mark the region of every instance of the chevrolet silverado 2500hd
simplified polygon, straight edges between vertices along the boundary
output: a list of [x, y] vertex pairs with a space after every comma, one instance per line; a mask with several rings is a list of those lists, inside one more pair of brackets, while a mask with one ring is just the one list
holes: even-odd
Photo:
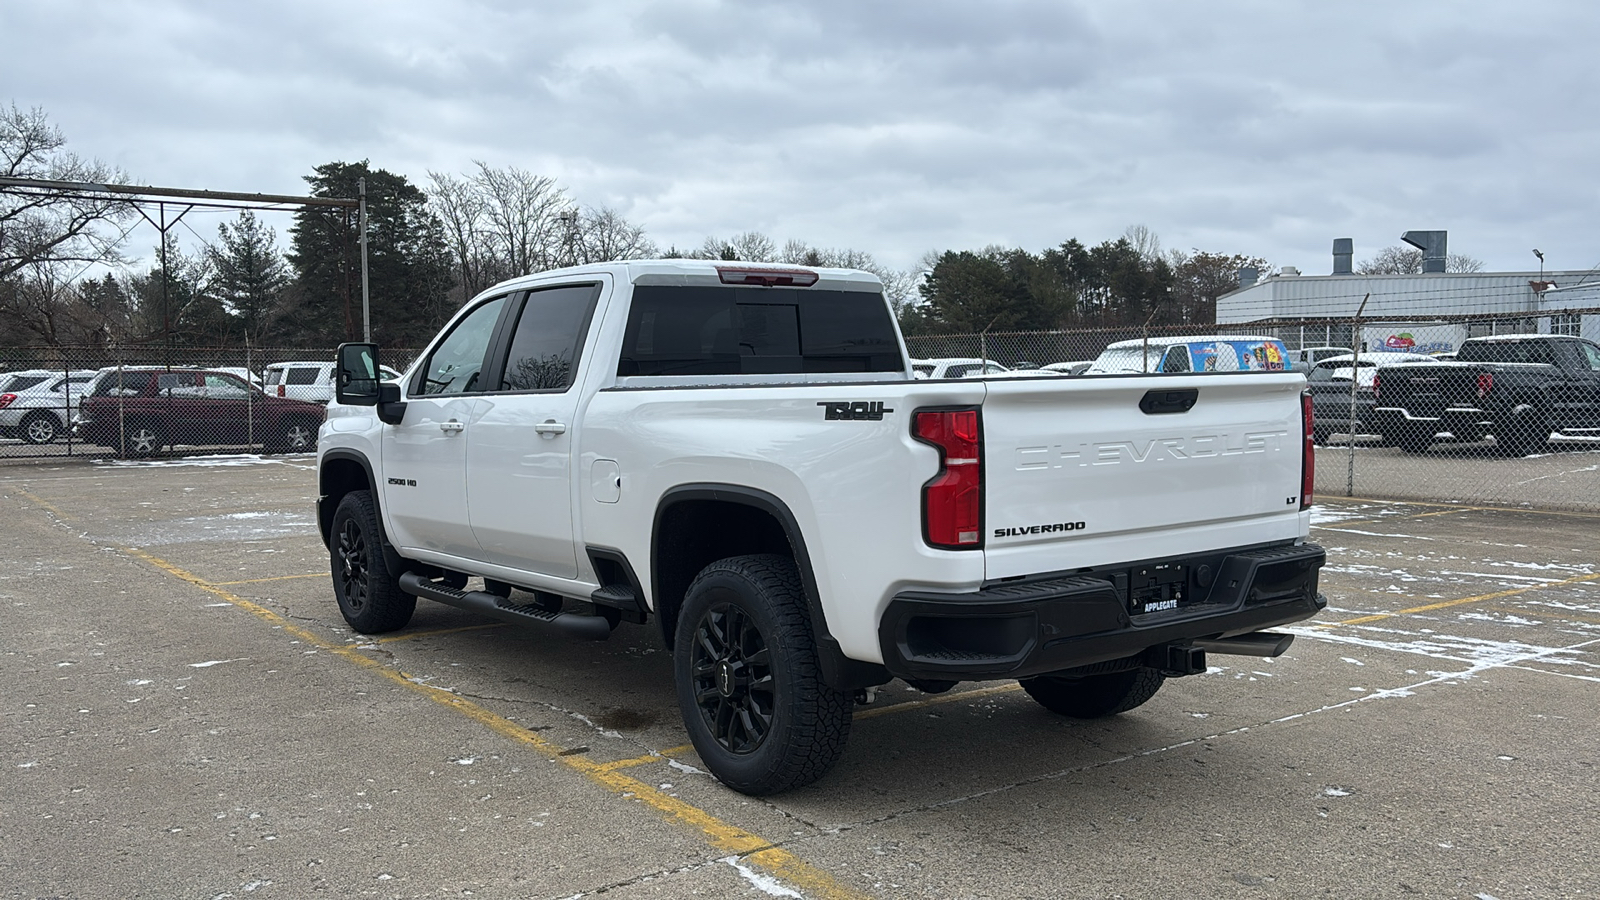
[[319, 439], [319, 516], [341, 614], [360, 633], [405, 627], [419, 597], [592, 639], [654, 619], [672, 653], [680, 710], [695, 748], [716, 778], [744, 793], [771, 793], [821, 778], [843, 751], [857, 694], [897, 677], [930, 692], [967, 680], [1014, 678], [1044, 707], [1075, 718], [1111, 715], [1145, 703], [1167, 678], [1204, 672], [1206, 652], [1276, 656], [1291, 638], [1260, 630], [1310, 617], [1325, 605], [1316, 588], [1324, 551], [1308, 542], [1312, 477], [1311, 413], [1302, 375], [1291, 372], [1013, 379], [917, 380], [878, 280], [864, 272], [680, 260], [604, 263], [507, 281], [467, 303], [398, 383], [381, 381], [373, 344], [341, 346], [338, 391]]

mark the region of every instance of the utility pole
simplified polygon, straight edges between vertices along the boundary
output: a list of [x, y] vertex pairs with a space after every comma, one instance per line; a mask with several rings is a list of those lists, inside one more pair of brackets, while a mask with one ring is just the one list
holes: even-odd
[[371, 343], [370, 300], [368, 262], [368, 221], [365, 178], [358, 178], [358, 220], [360, 248], [363, 329], [363, 341]]

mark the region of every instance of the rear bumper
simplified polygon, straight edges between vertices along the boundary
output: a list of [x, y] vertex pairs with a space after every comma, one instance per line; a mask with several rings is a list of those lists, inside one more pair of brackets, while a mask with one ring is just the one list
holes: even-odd
[[[895, 596], [880, 622], [879, 639], [887, 670], [903, 679], [967, 680], [1028, 677], [1132, 656], [1156, 646], [1241, 634], [1312, 617], [1327, 604], [1317, 591], [1318, 573], [1325, 561], [1324, 549], [1311, 543], [1251, 549], [1142, 563], [1047, 580], [998, 584], [973, 593], [956, 595], [911, 591]], [[1143, 613], [1128, 573], [1182, 567], [1183, 578], [1165, 589], [1182, 592], [1184, 606]]]
[[1380, 407], [1373, 410], [1373, 423], [1380, 433], [1393, 435], [1405, 432], [1435, 434], [1441, 432], [1449, 432], [1460, 438], [1469, 439], [1475, 435], [1481, 435], [1492, 426], [1493, 413], [1483, 409], [1472, 407], [1455, 407], [1438, 410], [1433, 415], [1418, 416], [1402, 408]]

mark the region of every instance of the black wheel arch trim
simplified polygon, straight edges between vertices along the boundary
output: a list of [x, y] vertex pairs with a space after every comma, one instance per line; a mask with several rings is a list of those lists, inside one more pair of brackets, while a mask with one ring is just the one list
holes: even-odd
[[746, 486], [718, 483], [688, 483], [666, 490], [658, 501], [652, 527], [650, 567], [653, 586], [659, 586], [662, 578], [660, 560], [656, 549], [659, 545], [662, 519], [668, 510], [678, 503], [695, 500], [713, 500], [749, 506], [770, 514], [778, 522], [789, 542], [801, 580], [817, 646], [818, 658], [825, 683], [837, 690], [852, 690], [887, 683], [892, 677], [883, 665], [851, 659], [845, 655], [829, 629], [820, 598], [820, 593], [803, 533], [797, 519], [784, 501], [769, 492]]
[[[372, 466], [366, 455], [358, 451], [344, 448], [335, 448], [327, 451], [319, 458], [318, 479], [317, 522], [325, 546], [331, 547], [331, 525], [338, 503], [330, 503], [322, 479], [326, 464], [330, 461], [356, 462], [365, 474], [366, 488], [370, 493], [377, 511], [379, 528], [383, 529], [381, 493], [378, 489]], [[392, 578], [396, 579], [407, 570], [405, 562], [389, 541], [385, 531], [381, 536], [381, 544], [385, 565]]]

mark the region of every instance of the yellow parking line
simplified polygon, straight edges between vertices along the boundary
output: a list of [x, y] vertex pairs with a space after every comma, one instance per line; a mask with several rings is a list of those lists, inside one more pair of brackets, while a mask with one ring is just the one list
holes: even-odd
[[58, 519], [64, 522], [72, 522], [72, 517], [68, 515], [52, 504], [26, 490], [19, 488], [14, 488], [16, 493], [36, 505], [48, 511]]
[[233, 586], [298, 579], [313, 578], [330, 578], [329, 573], [324, 572], [306, 574], [281, 576], [265, 578], [223, 582], [213, 582], [213, 586]]
[[762, 868], [788, 884], [822, 900], [858, 900], [867, 896], [851, 889], [768, 840], [722, 820], [659, 789], [579, 755], [563, 755], [563, 748], [518, 724], [456, 694], [418, 682], [409, 675], [361, 652], [353, 645], [336, 644], [311, 631], [294, 624], [270, 610], [227, 591], [161, 559], [137, 549], [125, 548], [123, 552], [244, 610], [299, 639], [478, 722], [501, 736], [522, 744], [584, 776], [589, 781], [617, 795], [638, 800], [679, 824], [698, 830], [709, 845], [718, 851], [738, 855]]
[[1575, 584], [1600, 580], [1600, 574], [1590, 574], [1559, 581], [1479, 595], [1404, 609], [1393, 612], [1375, 614], [1337, 622], [1317, 622], [1312, 624], [1318, 627], [1329, 628], [1345, 625], [1363, 624], [1399, 616], [1432, 611], [1478, 602], [1523, 594], [1535, 591]]

